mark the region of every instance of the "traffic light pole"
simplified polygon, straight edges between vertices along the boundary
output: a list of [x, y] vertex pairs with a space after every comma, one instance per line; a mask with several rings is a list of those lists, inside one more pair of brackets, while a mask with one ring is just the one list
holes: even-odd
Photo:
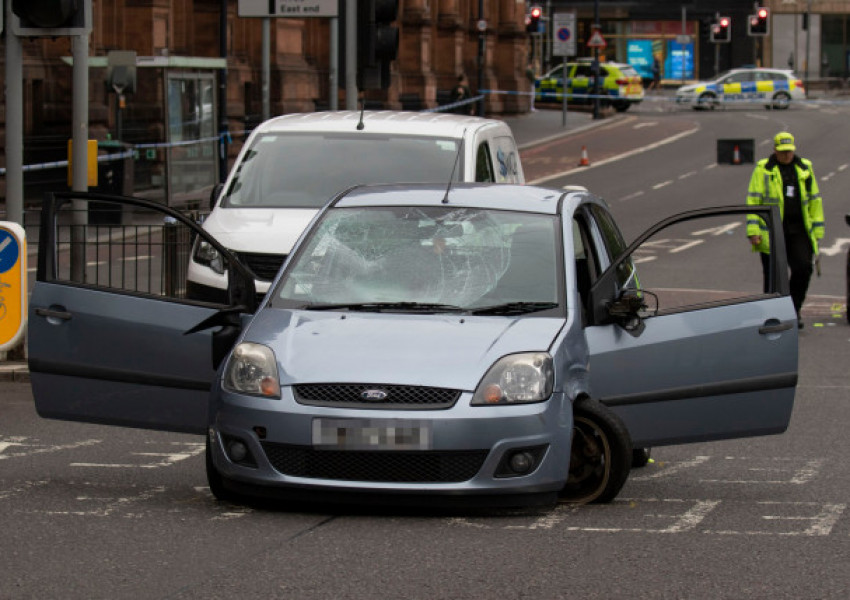
[[[76, 192], [88, 192], [88, 134], [89, 126], [88, 57], [89, 35], [85, 33], [71, 37], [73, 63], [72, 86], [73, 93], [72, 104], [72, 190]], [[87, 201], [74, 198], [72, 203], [71, 260], [71, 277], [73, 281], [83, 282], [85, 277], [85, 237], [88, 218]]]
[[[593, 87], [593, 119], [600, 119], [599, 80], [600, 69], [599, 60], [599, 51], [598, 47], [594, 47], [594, 59], [592, 71], [594, 80]], [[599, 0], [594, 0], [594, 27], [597, 31], [601, 28], [599, 21]]]
[[357, 57], [358, 53], [357, 28], [357, 15], [358, 13], [357, 0], [344, 0], [346, 4], [345, 35], [345, 85], [346, 89], [345, 100], [347, 110], [357, 110], [358, 89], [357, 84]]
[[6, 189], [6, 220], [23, 225], [23, 83], [22, 48], [20, 38], [9, 30], [12, 16], [11, 2], [5, 2], [5, 44], [6, 74], [5, 97], [6, 102], [5, 127]]

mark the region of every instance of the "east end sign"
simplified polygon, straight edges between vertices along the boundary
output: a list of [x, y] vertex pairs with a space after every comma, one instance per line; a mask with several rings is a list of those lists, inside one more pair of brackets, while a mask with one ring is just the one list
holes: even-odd
[[338, 0], [238, 0], [238, 17], [289, 17], [295, 18], [314, 17], [336, 17], [338, 13]]

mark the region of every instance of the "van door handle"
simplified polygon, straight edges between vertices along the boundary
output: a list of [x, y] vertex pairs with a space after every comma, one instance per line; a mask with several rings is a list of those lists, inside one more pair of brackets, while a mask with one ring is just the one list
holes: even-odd
[[72, 318], [72, 314], [68, 311], [51, 309], [40, 308], [36, 308], [35, 311], [36, 315], [51, 318], [63, 320], [69, 320]]
[[781, 322], [771, 319], [759, 328], [759, 334], [768, 334], [779, 333], [793, 328], [793, 322]]

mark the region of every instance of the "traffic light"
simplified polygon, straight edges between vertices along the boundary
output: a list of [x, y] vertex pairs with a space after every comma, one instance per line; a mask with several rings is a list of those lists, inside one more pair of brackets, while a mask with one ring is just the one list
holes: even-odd
[[716, 22], [712, 24], [710, 34], [710, 41], [716, 43], [727, 43], [731, 41], [731, 18], [727, 16], [720, 16]]
[[390, 63], [397, 58], [399, 42], [399, 29], [391, 24], [397, 19], [399, 0], [362, 0], [358, 3], [358, 22], [357, 26], [358, 40], [358, 86], [361, 90], [389, 88], [390, 83]]
[[13, 15], [11, 25], [12, 32], [19, 37], [52, 37], [82, 35], [91, 31], [91, 0], [12, 0], [12, 11]]
[[749, 16], [748, 25], [748, 35], [753, 36], [764, 36], [769, 34], [769, 9], [762, 7], [757, 9], [756, 14]]
[[541, 7], [537, 6], [532, 6], [527, 17], [526, 29], [527, 33], [540, 33], [540, 19], [542, 15], [542, 11]]

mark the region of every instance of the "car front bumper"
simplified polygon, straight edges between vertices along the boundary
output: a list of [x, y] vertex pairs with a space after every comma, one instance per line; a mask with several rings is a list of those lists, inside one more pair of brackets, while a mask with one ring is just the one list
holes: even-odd
[[[444, 410], [364, 410], [307, 406], [296, 403], [290, 388], [284, 388], [282, 400], [270, 400], [222, 393], [214, 408], [210, 434], [213, 463], [222, 476], [252, 495], [283, 495], [293, 492], [316, 494], [348, 492], [356, 495], [366, 493], [429, 497], [538, 495], [551, 498], [563, 487], [568, 474], [572, 424], [572, 403], [558, 392], [544, 403], [510, 406], [469, 406], [472, 393], [463, 393], [452, 408]], [[390, 426], [423, 425], [431, 434], [427, 449], [393, 448], [379, 442], [369, 449], [314, 444], [317, 419], [327, 423], [370, 423], [383, 432]], [[529, 451], [534, 457], [534, 466], [526, 475], [504, 470], [512, 455]], [[241, 441], [250, 451], [249, 464], [234, 462], [226, 449], [233, 440]]]

